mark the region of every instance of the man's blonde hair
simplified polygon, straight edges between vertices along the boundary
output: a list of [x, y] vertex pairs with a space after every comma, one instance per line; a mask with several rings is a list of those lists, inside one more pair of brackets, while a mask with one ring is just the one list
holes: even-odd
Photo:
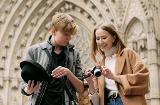
[[54, 27], [56, 31], [57, 30], [64, 32], [68, 32], [72, 34], [72, 36], [73, 34], [74, 36], [77, 31], [77, 25], [73, 18], [68, 14], [64, 13], [56, 13], [52, 18], [52, 27]]

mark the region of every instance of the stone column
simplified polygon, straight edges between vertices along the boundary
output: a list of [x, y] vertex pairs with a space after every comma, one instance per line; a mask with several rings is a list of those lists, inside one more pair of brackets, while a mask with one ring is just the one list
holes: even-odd
[[159, 88], [160, 90], [159, 76], [158, 65], [158, 61], [157, 57], [158, 59], [157, 52], [158, 52], [157, 49], [158, 48], [156, 44], [156, 40], [155, 29], [153, 17], [153, 10], [151, 1], [149, 0], [148, 3], [148, 13], [147, 18], [148, 26], [147, 24], [148, 30], [147, 28], [148, 33], [147, 37], [148, 51], [148, 64], [149, 68], [148, 68], [150, 72], [150, 94], [151, 104], [149, 105], [160, 105], [160, 93]]

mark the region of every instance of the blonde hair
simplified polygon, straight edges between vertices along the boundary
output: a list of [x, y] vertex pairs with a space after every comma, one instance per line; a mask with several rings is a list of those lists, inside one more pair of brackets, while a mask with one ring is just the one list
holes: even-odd
[[94, 29], [92, 38], [91, 49], [91, 57], [95, 63], [96, 61], [97, 63], [96, 56], [98, 52], [99, 52], [102, 57], [103, 57], [105, 56], [103, 51], [101, 51], [98, 47], [96, 43], [96, 36], [95, 34], [97, 29], [102, 29], [106, 31], [113, 37], [115, 37], [115, 42], [114, 40], [113, 44], [116, 48], [116, 54], [119, 55], [122, 50], [122, 49], [126, 48], [126, 46], [124, 42], [122, 40], [119, 34], [119, 32], [117, 32], [113, 24], [105, 22], [104, 22], [100, 24]]
[[73, 34], [74, 36], [77, 31], [77, 25], [73, 18], [68, 14], [64, 13], [56, 13], [52, 18], [52, 27], [54, 27], [56, 31], [57, 30], [64, 32], [68, 32], [72, 34], [72, 36]]

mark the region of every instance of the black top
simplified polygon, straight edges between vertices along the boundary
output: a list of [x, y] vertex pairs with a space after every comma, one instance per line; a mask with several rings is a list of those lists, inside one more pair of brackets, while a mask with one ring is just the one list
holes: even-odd
[[[43, 97], [41, 105], [65, 105], [64, 90], [62, 86], [59, 78], [52, 78], [52, 79], [48, 84], [46, 91]], [[65, 54], [63, 49], [60, 54], [56, 54], [54, 51], [54, 47], [53, 46], [52, 53], [53, 59], [57, 67], [58, 66], [63, 66], [64, 68], [65, 60]], [[54, 68], [51, 70], [52, 71]]]

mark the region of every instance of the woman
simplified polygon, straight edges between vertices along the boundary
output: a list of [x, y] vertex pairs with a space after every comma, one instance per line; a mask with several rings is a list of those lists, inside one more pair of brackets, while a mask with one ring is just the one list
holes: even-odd
[[[149, 72], [148, 70], [142, 62], [139, 56], [135, 51], [130, 48], [127, 48], [116, 31], [113, 25], [104, 22], [94, 29], [93, 35], [92, 46], [91, 57], [97, 65], [101, 66], [101, 70], [102, 74], [100, 77], [91, 76], [85, 79], [88, 83], [89, 87], [89, 96], [92, 104], [95, 105], [146, 105], [145, 95], [149, 92], [148, 82], [149, 84]], [[96, 60], [96, 56], [98, 52], [102, 56], [102, 60], [100, 60], [100, 62]], [[85, 73], [86, 75], [91, 74], [91, 70], [87, 69]]]

